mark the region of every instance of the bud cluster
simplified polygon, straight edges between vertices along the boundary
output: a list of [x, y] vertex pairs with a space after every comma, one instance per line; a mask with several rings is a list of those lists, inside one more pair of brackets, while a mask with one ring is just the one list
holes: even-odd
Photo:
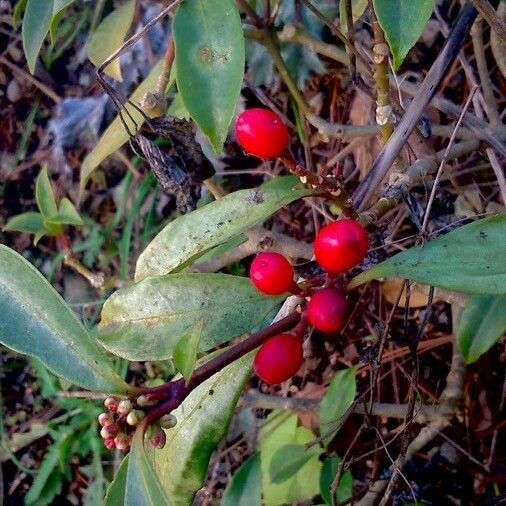
[[[100, 426], [100, 435], [104, 442], [104, 446], [110, 450], [117, 449], [126, 453], [129, 451], [135, 427], [145, 418], [146, 414], [145, 410], [157, 404], [158, 400], [148, 395], [142, 395], [134, 400], [126, 399], [120, 400], [114, 397], [105, 398], [104, 405], [107, 411], [102, 413], [98, 416], [98, 422]], [[163, 448], [166, 441], [166, 435], [163, 429], [168, 429], [173, 428], [177, 422], [175, 415], [167, 414], [160, 418], [158, 422], [151, 427], [150, 441], [155, 448]]]

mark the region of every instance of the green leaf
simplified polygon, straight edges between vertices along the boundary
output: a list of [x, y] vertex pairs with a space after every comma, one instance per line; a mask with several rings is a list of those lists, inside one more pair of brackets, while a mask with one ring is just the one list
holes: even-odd
[[262, 479], [260, 455], [257, 453], [248, 458], [235, 472], [225, 490], [219, 506], [257, 506], [262, 503], [261, 496]]
[[[130, 0], [125, 3], [110, 13], [100, 24], [91, 36], [88, 45], [88, 54], [89, 58], [93, 64], [98, 67], [104, 63], [110, 55], [114, 53], [123, 43], [132, 23], [135, 11], [135, 0]], [[105, 68], [104, 72], [114, 79], [122, 81], [120, 62], [119, 56]]]
[[18, 26], [18, 24], [21, 19], [26, 8], [27, 2], [27, 0], [18, 0], [14, 8], [12, 19], [13, 25], [16, 29]]
[[479, 220], [464, 226], [417, 247], [413, 247], [394, 256], [355, 277], [346, 288], [351, 289], [371, 280], [383, 277], [404, 277], [425, 284], [467, 293], [486, 294], [506, 294], [506, 217], [506, 213]]
[[203, 320], [199, 319], [190, 331], [188, 335], [180, 338], [180, 339], [174, 347], [173, 356], [174, 363], [177, 369], [185, 379], [188, 382], [194, 370], [197, 359], [197, 354], [200, 341], [202, 337], [204, 324]]
[[36, 199], [39, 210], [44, 218], [52, 218], [58, 211], [54, 195], [49, 178], [48, 173], [47, 166], [44, 166], [41, 170], [36, 181]]
[[432, 13], [434, 4], [434, 0], [373, 0], [374, 8], [380, 25], [384, 32], [387, 41], [393, 56], [393, 64], [395, 71], [399, 68], [407, 54], [420, 37]]
[[322, 434], [326, 434], [331, 430], [336, 427], [336, 424], [353, 403], [356, 393], [356, 368], [352, 367], [338, 372], [334, 377], [325, 394], [321, 401], [320, 408], [320, 430]]
[[54, 0], [53, 12], [53, 16], [50, 27], [50, 31], [51, 41], [54, 43], [56, 39], [57, 32], [57, 28], [62, 16], [64, 11], [70, 4], [74, 2], [74, 0]]
[[[96, 168], [108, 157], [128, 141], [129, 135], [119, 117], [116, 117], [102, 135], [98, 142], [90, 153], [86, 157], [82, 163], [80, 177], [80, 193], [84, 190], [87, 180]], [[161, 61], [151, 69], [151, 71], [146, 78], [133, 93], [129, 99], [132, 103], [137, 104], [146, 92], [152, 91], [155, 85], [161, 70]], [[142, 114], [129, 104], [125, 104], [124, 109], [126, 108], [134, 120], [136, 124], [135, 126], [123, 109], [123, 117], [127, 125], [133, 134], [144, 122], [144, 118]]]
[[269, 471], [270, 477], [272, 483], [282, 483], [291, 478], [310, 460], [316, 455], [320, 453], [317, 447], [316, 448], [306, 449], [303, 445], [297, 444], [288, 444], [277, 449], [270, 462], [270, 467]]
[[134, 435], [132, 449], [129, 458], [125, 488], [124, 506], [172, 506], [150, 460], [144, 448], [144, 436], [141, 430], [137, 430]]
[[44, 220], [45, 223], [51, 225], [67, 225], [82, 226], [83, 222], [79, 214], [70, 200], [64, 197], [61, 202], [57, 214], [53, 215], [50, 219]]
[[35, 212], [27, 212], [10, 218], [6, 225], [3, 228], [4, 231], [12, 231], [23, 232], [27, 233], [34, 234], [38, 232], [44, 232], [44, 228], [42, 214]]
[[182, 406], [173, 412], [178, 421], [175, 427], [166, 431], [167, 442], [164, 448], [154, 453], [155, 468], [159, 478], [169, 498], [171, 506], [186, 506], [192, 503], [195, 493], [202, 485], [206, 476], [210, 456], [226, 433], [238, 398], [250, 373], [252, 354], [248, 354], [228, 366], [195, 389], [185, 400]]
[[194, 328], [196, 319], [201, 319], [204, 326], [199, 345], [199, 351], [206, 351], [262, 323], [283, 298], [277, 297], [267, 297], [256, 291], [247, 278], [223, 274], [206, 274], [183, 273], [170, 275], [149, 277], [138, 283], [117, 291], [104, 304], [101, 317], [99, 340], [104, 347], [113, 353], [129, 360], [163, 360], [171, 357], [177, 342]]
[[44, 40], [48, 32], [53, 15], [53, 0], [28, 0], [24, 15], [22, 29], [23, 48], [25, 54], [30, 72], [33, 74], [35, 70], [36, 61]]
[[[332, 500], [330, 492], [330, 488], [335, 477], [341, 460], [337, 455], [334, 455], [324, 461], [320, 476], [320, 493], [326, 504], [330, 505], [332, 504]], [[335, 493], [336, 503], [339, 504], [348, 500], [353, 494], [353, 478], [351, 472], [348, 470], [342, 474], [341, 478]]]
[[491, 348], [504, 334], [506, 330], [506, 296], [473, 296], [469, 300], [462, 315], [457, 333], [457, 342], [460, 350], [466, 362], [471, 363], [475, 362], [480, 356]]
[[265, 506], [277, 506], [281, 504], [291, 504], [306, 500], [318, 494], [319, 488], [319, 479], [321, 468], [321, 463], [318, 458], [318, 453], [314, 454], [311, 459], [307, 462], [289, 479], [281, 483], [272, 483], [270, 477], [271, 462], [274, 456], [281, 447], [292, 444], [303, 445], [315, 439], [314, 433], [304, 427], [297, 427], [298, 418], [296, 414], [286, 416], [286, 412], [274, 411], [267, 417], [266, 422], [260, 431], [259, 444], [261, 458], [262, 478], [262, 487]]
[[125, 393], [128, 387], [114, 372], [105, 353], [95, 342], [77, 319], [72, 310], [39, 272], [24, 258], [4, 245], [0, 245], [0, 342], [11, 349], [37, 358], [53, 373], [73, 383], [89, 390], [116, 393]]
[[123, 460], [120, 465], [113, 480], [107, 490], [104, 502], [104, 506], [124, 506], [125, 502], [125, 495], [127, 475], [128, 468], [129, 454]]
[[177, 86], [183, 102], [191, 117], [208, 138], [216, 152], [221, 151], [238, 102], [244, 73], [245, 60], [244, 37], [240, 16], [233, 0], [185, 0], [178, 8], [174, 17], [173, 26]]
[[[352, 18], [354, 23], [362, 16], [366, 9], [368, 5], [368, 0], [352, 0]], [[346, 4], [345, 0], [341, 0], [343, 1], [339, 1], [339, 15], [341, 30], [344, 35], [347, 35], [348, 29], [347, 25], [346, 10]]]
[[139, 280], [147, 276], [164, 274], [180, 271], [215, 246], [222, 243], [263, 222], [280, 208], [299, 198], [314, 194], [314, 190], [306, 189], [295, 176], [280, 176], [256, 188], [233, 192], [192, 212], [181, 216], [171, 222], [156, 236], [139, 257], [136, 267], [135, 279]]

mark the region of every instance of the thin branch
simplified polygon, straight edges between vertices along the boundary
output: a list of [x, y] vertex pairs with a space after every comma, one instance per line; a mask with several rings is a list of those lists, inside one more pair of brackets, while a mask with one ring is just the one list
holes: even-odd
[[501, 40], [506, 40], [506, 24], [497, 15], [494, 9], [491, 5], [487, 0], [471, 0], [478, 11], [497, 34]]
[[415, 127], [424, 109], [436, 92], [448, 69], [456, 57], [465, 37], [476, 17], [477, 12], [471, 4], [465, 4], [460, 13], [442, 50], [429, 71], [426, 77], [418, 89], [418, 93], [410, 104], [404, 116], [388, 142], [381, 151], [365, 179], [359, 185], [353, 197], [353, 202], [359, 210], [364, 209], [373, 193], [377, 191], [395, 159], [406, 142], [409, 136]]

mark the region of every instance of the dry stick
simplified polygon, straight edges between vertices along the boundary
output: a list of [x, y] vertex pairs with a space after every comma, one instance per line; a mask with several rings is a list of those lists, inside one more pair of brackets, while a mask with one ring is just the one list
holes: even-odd
[[[354, 33], [352, 5], [352, 0], [345, 0], [346, 23], [347, 29], [347, 35], [351, 46], [355, 47], [354, 40]], [[351, 80], [355, 82], [356, 76], [356, 56], [353, 51], [349, 51], [350, 68], [350, 72]]]
[[491, 5], [487, 0], [472, 0], [475, 7], [495, 32], [496, 32], [500, 39], [506, 40], [506, 26], [504, 22], [497, 15], [494, 9]]
[[11, 70], [19, 75], [21, 79], [28, 81], [36, 87], [57, 104], [61, 102], [62, 98], [51, 89], [43, 83], [38, 80], [30, 74], [25, 71], [9, 61], [4, 56], [0, 56], [0, 63], [6, 66]]
[[337, 28], [333, 22], [324, 15], [308, 0], [298, 0], [302, 3], [317, 17], [322, 21], [341, 42], [348, 48], [351, 53], [355, 55], [358, 60], [363, 66], [368, 66], [367, 62], [362, 55], [350, 41], [348, 38], [343, 35], [341, 31]]
[[[349, 65], [349, 58], [346, 52], [336, 46], [321, 41], [312, 36], [302, 26], [286, 25], [279, 35], [279, 39], [286, 42], [293, 42], [310, 47], [314, 51], [345, 65]], [[331, 123], [315, 115], [311, 114], [306, 117], [319, 131], [323, 136], [335, 137], [344, 139], [361, 136], [375, 136], [379, 131], [378, 125], [344, 125]], [[467, 112], [464, 117], [463, 122], [467, 129], [461, 129], [459, 136], [467, 138], [476, 138], [481, 139], [504, 156], [506, 148], [499, 138], [492, 132], [489, 125], [472, 114]], [[431, 104], [445, 114], [456, 118], [460, 116], [461, 109], [450, 101], [441, 96], [434, 96], [431, 100]], [[399, 83], [400, 90], [412, 97], [417, 97], [420, 87], [405, 80]], [[450, 136], [453, 131], [450, 125], [432, 125], [432, 134], [440, 136]], [[372, 77], [371, 71], [359, 61], [357, 68], [365, 77]], [[397, 87], [395, 80], [391, 78], [390, 87]]]
[[[482, 18], [479, 17], [472, 28], [471, 33], [480, 82], [482, 89], [487, 115], [493, 127], [498, 128], [502, 123], [497, 107], [497, 102], [494, 95], [486, 61], [484, 45], [483, 44], [483, 27]], [[506, 206], [506, 177], [495, 152], [491, 148], [487, 148], [486, 152], [498, 182], [503, 202]], [[481, 111], [477, 111], [478, 116]]]
[[462, 9], [441, 52], [433, 64], [426, 77], [419, 88], [418, 93], [410, 104], [406, 112], [395, 131], [376, 159], [367, 176], [358, 187], [353, 197], [353, 203], [360, 211], [365, 208], [370, 198], [380, 185], [403, 146], [416, 125], [425, 107], [431, 100], [444, 77], [447, 70], [456, 57], [464, 39], [478, 13], [471, 4], [467, 3]]
[[446, 148], [442, 158], [434, 181], [432, 187], [420, 232], [421, 235], [425, 234], [427, 227], [431, 209], [444, 166], [448, 158], [449, 153], [455, 139], [455, 133], [459, 128], [466, 110], [469, 108], [474, 95], [478, 89], [478, 85], [474, 85], [469, 94], [464, 106], [461, 114], [455, 126], [454, 135], [452, 135]]

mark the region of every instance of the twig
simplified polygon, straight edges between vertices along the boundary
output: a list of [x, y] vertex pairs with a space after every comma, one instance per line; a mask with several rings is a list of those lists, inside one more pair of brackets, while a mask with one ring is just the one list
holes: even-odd
[[360, 211], [365, 208], [370, 198], [380, 185], [397, 156], [415, 127], [424, 109], [436, 92], [447, 70], [456, 57], [464, 39], [476, 17], [477, 12], [471, 4], [465, 4], [461, 11], [441, 52], [431, 67], [426, 77], [418, 89], [418, 93], [410, 104], [406, 112], [395, 131], [376, 159], [367, 176], [358, 187], [353, 197], [354, 204]]
[[476, 84], [471, 90], [465, 103], [461, 114], [455, 126], [454, 135], [451, 136], [440, 163], [431, 191], [421, 228], [420, 234], [424, 236], [427, 227], [431, 209], [444, 166], [448, 158], [449, 153], [455, 139], [455, 133], [459, 128], [466, 110], [469, 108], [474, 95], [479, 87]]
[[0, 56], [0, 63], [6, 66], [11, 70], [19, 75], [22, 80], [25, 80], [31, 83], [57, 104], [61, 102], [62, 98], [47, 86], [25, 71], [9, 61], [4, 56]]
[[501, 40], [506, 40], [506, 25], [497, 15], [494, 9], [491, 5], [487, 0], [471, 0], [478, 11], [497, 34]]
[[388, 46], [385, 41], [384, 34], [374, 13], [374, 9], [371, 9], [372, 15], [372, 23], [374, 35], [373, 57], [376, 67], [374, 75], [376, 86], [377, 99], [376, 102], [376, 122], [380, 127], [382, 144], [385, 144], [393, 133], [393, 114], [390, 99], [389, 66], [388, 62], [389, 54]]
[[[345, 0], [344, 5], [345, 6], [346, 18], [347, 34], [349, 42], [352, 47], [355, 47], [354, 40], [353, 12], [352, 11], [352, 0]], [[350, 50], [349, 52], [350, 66], [350, 72], [351, 80], [355, 82], [356, 76], [356, 56], [354, 52]]]

